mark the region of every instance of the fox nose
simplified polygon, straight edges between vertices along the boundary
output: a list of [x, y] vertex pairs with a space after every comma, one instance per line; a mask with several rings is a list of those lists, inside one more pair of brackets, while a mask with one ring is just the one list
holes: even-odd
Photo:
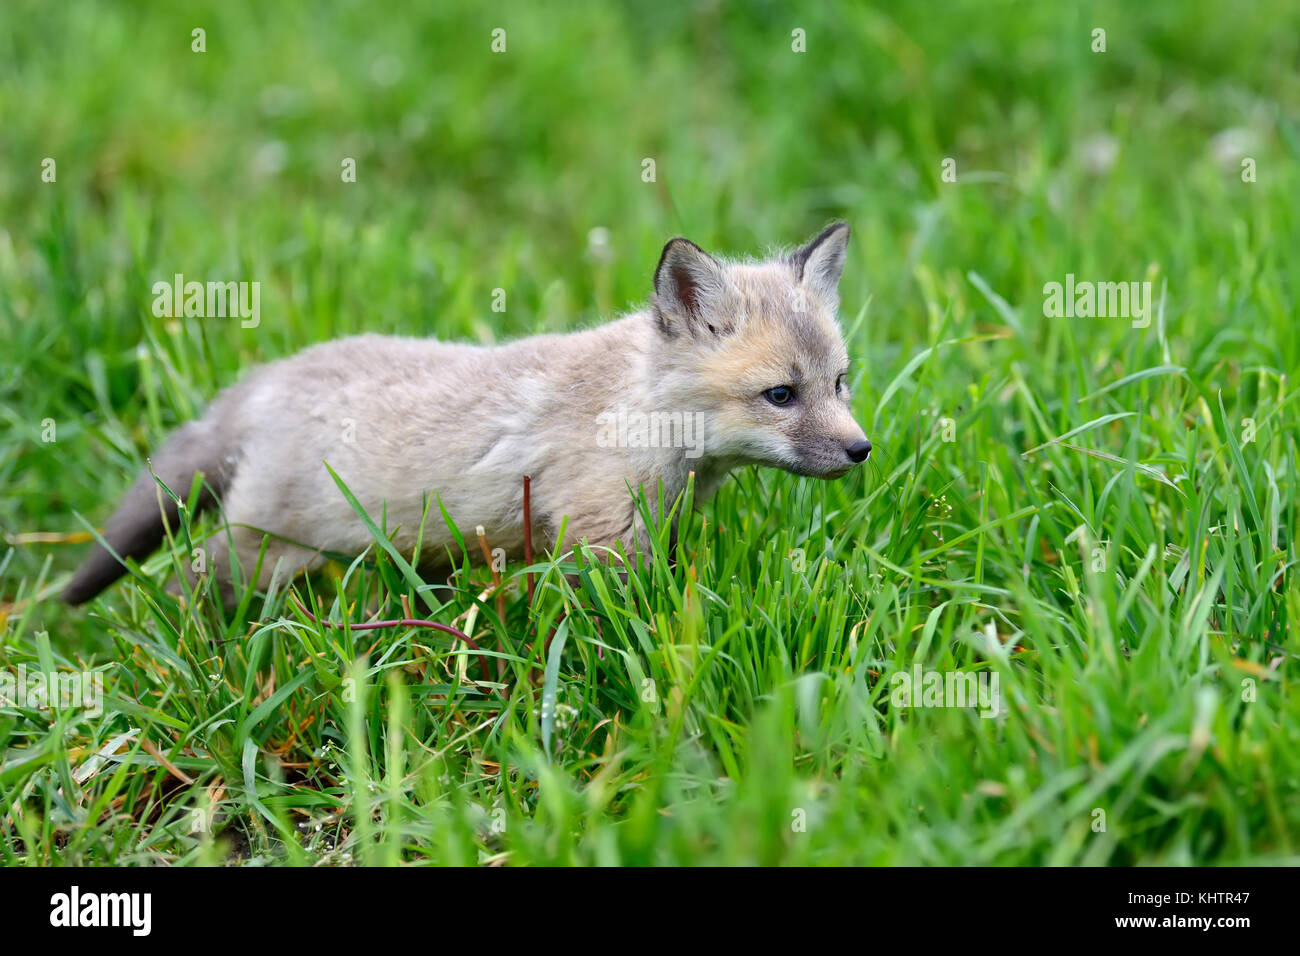
[[852, 461], [856, 463], [860, 463], [866, 460], [872, 450], [872, 445], [869, 440], [863, 439], [850, 445], [845, 448], [845, 452]]

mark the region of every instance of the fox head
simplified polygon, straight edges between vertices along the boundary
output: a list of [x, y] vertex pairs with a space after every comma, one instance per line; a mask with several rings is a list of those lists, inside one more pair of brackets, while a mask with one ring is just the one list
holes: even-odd
[[705, 413], [704, 455], [725, 462], [772, 466], [805, 476], [838, 478], [866, 459], [872, 446], [849, 410], [848, 357], [837, 320], [838, 286], [850, 231], [845, 223], [835, 223], [793, 253], [758, 263], [730, 263], [714, 258], [685, 238], [672, 239], [665, 247], [655, 273], [652, 313], [657, 329], [657, 369], [661, 401]]

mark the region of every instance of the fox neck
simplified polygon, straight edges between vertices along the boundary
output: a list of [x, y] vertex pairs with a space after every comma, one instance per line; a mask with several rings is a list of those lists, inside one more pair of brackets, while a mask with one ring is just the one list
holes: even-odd
[[650, 440], [634, 451], [640, 476], [648, 492], [662, 479], [667, 503], [685, 490], [689, 475], [694, 474], [693, 499], [699, 503], [710, 498], [732, 470], [746, 463], [717, 453], [714, 414], [698, 376], [664, 348], [682, 348], [681, 344], [666, 345], [648, 309], [627, 319], [639, 339], [627, 380], [612, 385], [609, 407], [625, 408], [630, 432], [643, 428]]

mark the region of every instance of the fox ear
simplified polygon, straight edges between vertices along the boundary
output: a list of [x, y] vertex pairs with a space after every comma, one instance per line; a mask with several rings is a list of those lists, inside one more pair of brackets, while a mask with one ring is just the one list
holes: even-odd
[[790, 258], [800, 282], [810, 289], [833, 301], [837, 299], [837, 288], [845, 263], [847, 243], [850, 235], [850, 227], [845, 222], [837, 222], [832, 224], [794, 253]]
[[654, 276], [654, 312], [660, 327], [670, 338], [682, 324], [691, 329], [701, 325], [715, 332], [719, 330], [717, 316], [726, 288], [726, 280], [721, 265], [694, 243], [679, 237], [669, 241], [664, 248]]

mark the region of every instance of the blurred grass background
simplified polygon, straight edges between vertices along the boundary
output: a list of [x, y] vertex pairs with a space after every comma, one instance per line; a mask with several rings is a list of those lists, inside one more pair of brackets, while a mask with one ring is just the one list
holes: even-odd
[[[123, 638], [164, 640], [134, 584], [72, 613], [48, 597], [85, 550], [32, 538], [82, 530], [78, 514], [99, 523], [153, 446], [250, 365], [362, 329], [485, 341], [574, 328], [643, 302], [663, 242], [683, 233], [707, 248], [749, 255], [806, 238], [833, 216], [855, 228], [841, 293], [856, 366], [856, 412], [876, 444], [877, 467], [830, 486], [747, 472], [704, 511], [717, 532], [700, 584], [724, 597], [688, 627], [678, 601], [692, 586], [671, 574], [661, 624], [694, 637], [740, 629], [750, 644], [748, 677], [701, 671], [700, 749], [685, 757], [647, 728], [639, 750], [610, 762], [593, 742], [555, 768], [530, 751], [538, 729], [524, 708], [459, 750], [477, 800], [499, 800], [506, 783], [485, 783], [472, 770], [509, 753], [566, 794], [583, 793], [601, 770], [622, 782], [595, 809], [553, 806], [551, 828], [515, 827], [503, 845], [467, 824], [431, 857], [515, 862], [1198, 862], [1294, 854], [1299, 720], [1293, 694], [1297, 194], [1300, 194], [1300, 7], [1208, 3], [242, 5], [9, 1], [0, 12], [0, 632], [8, 665], [38, 658], [37, 634], [72, 659], [105, 662]], [[172, 858], [216, 851], [136, 818], [133, 842], [58, 805], [55, 767], [131, 721], [110, 714], [88, 739], [56, 735], [36, 714], [3, 713], [5, 804], [21, 796], [41, 823], [5, 821], [6, 853], [33, 862], [57, 857], [60, 827], [81, 834], [71, 859]], [[990, 623], [1028, 653], [1011, 682], [1032, 724], [1009, 744], [1007, 730], [946, 712], [878, 713], [869, 682], [947, 643], [954, 667], [979, 658], [956, 637]], [[1041, 287], [1065, 277], [1168, 284], [1163, 320], [1141, 333], [1124, 321], [1045, 319]], [[188, 279], [262, 282], [261, 323], [154, 317], [151, 284], [183, 272]], [[573, 720], [591, 742], [615, 712], [637, 709], [609, 660], [570, 648], [565, 672], [584, 671], [587, 701]], [[1192, 770], [1140, 733], [1164, 712], [1187, 746], [1195, 725], [1221, 727], [1236, 740]], [[1275, 709], [1246, 721], [1230, 680], [1208, 718], [1200, 691], [1229, 657], [1259, 676]], [[250, 768], [207, 738], [195, 711], [177, 744], [209, 782]], [[1121, 464], [1060, 451], [1023, 459], [1021, 452], [1110, 412], [1136, 418], [1096, 430], [1092, 449]], [[823, 799], [822, 835], [802, 842], [772, 836], [789, 819], [787, 784]], [[110, 787], [112, 801], [181, 806], [154, 762]], [[1087, 811], [1105, 799], [1142, 808], [1141, 823], [1086, 846]], [[1083, 572], [1072, 532], [1106, 543], [1124, 576], [1102, 585]], [[1155, 655], [1140, 668], [1104, 665], [1086, 652], [1105, 638]], [[807, 580], [789, 570], [788, 549], [805, 546], [817, 558]], [[1136, 474], [1133, 461], [1185, 478], [1180, 492]], [[1231, 452], [1246, 416], [1266, 424], [1239, 459]], [[804, 601], [817, 623], [753, 612]], [[818, 711], [795, 687], [835, 674]], [[405, 793], [407, 813], [432, 813], [443, 804]], [[953, 417], [958, 441], [943, 442], [934, 422]], [[1127, 375], [1174, 366], [1092, 398]], [[1156, 570], [1138, 574], [1149, 543], [1158, 545]], [[701, 804], [702, 781], [734, 780]], [[492, 289], [507, 289], [508, 311], [490, 311]], [[57, 161], [57, 183], [41, 182], [42, 160]], [[206, 30], [206, 53], [191, 51], [191, 30]], [[931, 359], [900, 376], [906, 362], [933, 346]], [[956, 159], [957, 183], [941, 179], [942, 161]], [[492, 53], [492, 30], [505, 29], [506, 52]], [[805, 30], [806, 53], [792, 52], [792, 30]], [[1106, 52], [1094, 54], [1092, 30], [1106, 30]], [[357, 168], [355, 183], [341, 181], [343, 159]], [[642, 179], [644, 159], [656, 161], [656, 182]]]

